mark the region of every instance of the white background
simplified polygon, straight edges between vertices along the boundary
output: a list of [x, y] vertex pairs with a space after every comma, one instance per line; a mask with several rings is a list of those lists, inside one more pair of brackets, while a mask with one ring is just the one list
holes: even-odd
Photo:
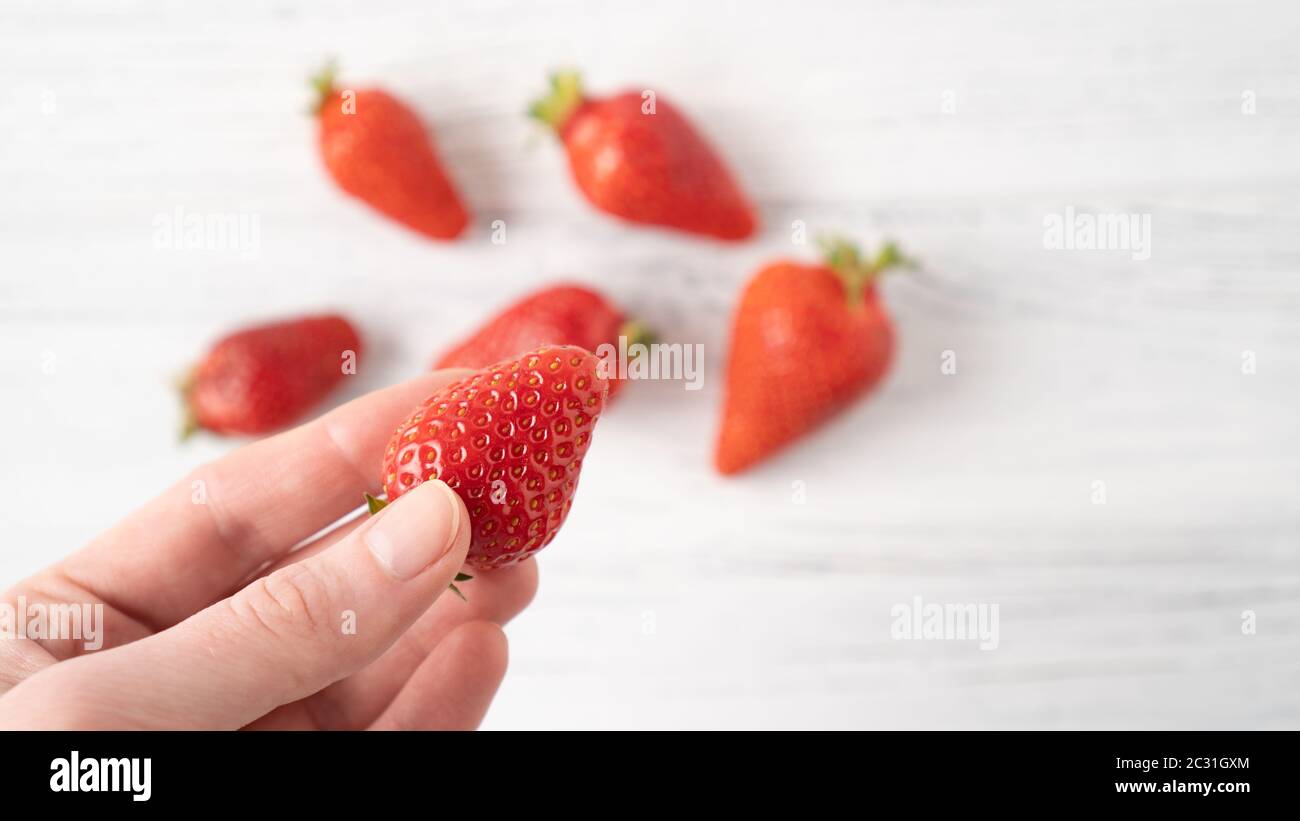
[[[595, 283], [672, 339], [706, 345], [707, 389], [687, 394], [678, 383], [635, 384], [601, 424], [565, 534], [541, 557], [542, 587], [534, 606], [510, 626], [512, 668], [485, 727], [1300, 727], [1300, 51], [1300, 6], [1279, 2], [552, 3], [420, 2], [125, 3], [3, 2], [0, 16], [0, 582], [9, 583], [70, 551], [189, 469], [237, 444], [207, 439], [178, 448], [172, 379], [220, 333], [253, 320], [337, 307], [356, 318], [371, 347], [347, 396], [404, 378], [507, 299], [558, 277]], [[902, 350], [883, 388], [821, 433], [754, 473], [724, 481], [710, 471], [728, 314], [740, 285], [764, 260], [815, 253], [790, 242], [791, 221], [873, 242], [893, 235], [925, 266], [885, 283]], [[684, 109], [722, 150], [763, 211], [763, 236], [736, 247], [624, 226], [595, 214], [573, 190], [557, 146], [521, 115], [550, 68], [581, 66], [592, 92], [652, 88]], [[451, 246], [426, 241], [375, 216], [334, 190], [318, 164], [304, 78], [333, 53], [353, 85], [380, 84], [401, 95], [434, 126], [441, 151], [477, 215], [474, 234]], [[969, 641], [891, 641], [891, 606], [923, 599], [1000, 605], [1000, 649], [983, 653]], [[1065, 210], [1151, 214], [1152, 253], [1044, 250], [1043, 218]], [[262, 232], [255, 259], [227, 250], [155, 250], [153, 219], [176, 210], [257, 215]], [[508, 222], [506, 246], [487, 241], [491, 219]], [[1242, 611], [1257, 613], [1258, 634], [1242, 635]], [[958, 373], [940, 373], [942, 351], [956, 352]]]

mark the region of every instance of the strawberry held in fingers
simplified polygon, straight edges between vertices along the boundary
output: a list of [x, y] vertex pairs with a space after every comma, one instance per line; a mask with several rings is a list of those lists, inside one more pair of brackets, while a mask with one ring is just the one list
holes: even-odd
[[[498, 313], [466, 339], [440, 356], [435, 363], [434, 368], [463, 367], [478, 368], [515, 356], [543, 345], [574, 345], [590, 351], [598, 351], [603, 344], [618, 348], [620, 336], [625, 337], [627, 345], [649, 342], [649, 334], [640, 323], [628, 320], [620, 308], [592, 289], [577, 284], [558, 284], [531, 293]], [[623, 380], [610, 380], [610, 393], [616, 392]]]
[[319, 126], [318, 144], [326, 168], [341, 188], [391, 218], [431, 238], [445, 240], [461, 235], [470, 218], [436, 153], [431, 136], [416, 114], [398, 99], [381, 90], [339, 90], [334, 85], [333, 67], [328, 67], [312, 81], [319, 99], [315, 111]]
[[887, 372], [894, 350], [893, 325], [874, 283], [884, 269], [905, 263], [895, 247], [888, 244], [874, 261], [863, 260], [855, 247], [843, 242], [829, 243], [826, 265], [809, 265], [787, 260], [762, 268], [745, 287], [734, 318], [721, 429], [716, 450], [716, 468], [725, 475], [747, 469], [817, 427], [874, 387]]
[[219, 340], [188, 377], [183, 388], [186, 411], [185, 435], [201, 428], [224, 434], [258, 434], [275, 430], [295, 421], [322, 400], [349, 373], [355, 373], [361, 346], [359, 336], [345, 318], [329, 315], [302, 318], [247, 328]]
[[609, 385], [598, 373], [596, 357], [588, 351], [574, 346], [544, 346], [530, 353], [501, 362], [448, 385], [422, 402], [396, 430], [384, 457], [381, 479], [390, 502], [427, 480], [440, 479], [465, 500], [473, 533], [466, 562], [479, 569], [491, 569], [519, 562], [551, 543], [568, 514], [595, 423], [604, 407]]
[[757, 223], [752, 207], [717, 153], [674, 106], [661, 99], [632, 90], [602, 99], [584, 96], [577, 73], [554, 74], [549, 95], [530, 108], [530, 115], [554, 129], [566, 147], [572, 175], [580, 190], [597, 208], [629, 221], [666, 227], [727, 240], [742, 240], [753, 234]]

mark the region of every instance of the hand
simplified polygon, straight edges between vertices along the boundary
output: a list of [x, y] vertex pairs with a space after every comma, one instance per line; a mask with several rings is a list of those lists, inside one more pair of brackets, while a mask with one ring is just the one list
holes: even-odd
[[304, 426], [242, 448], [194, 472], [82, 550], [0, 596], [0, 636], [8, 605], [55, 614], [48, 605], [71, 604], [84, 614], [102, 604], [101, 650], [87, 652], [93, 622], [83, 622], [82, 637], [0, 638], [0, 728], [124, 729], [131, 728], [473, 729], [480, 722], [505, 672], [507, 649], [501, 625], [527, 605], [537, 589], [535, 561], [482, 574], [463, 584], [468, 603], [446, 590], [465, 559], [470, 539], [468, 514], [459, 498], [442, 482], [427, 482], [373, 515], [319, 533], [359, 506], [363, 492], [379, 493], [377, 470], [391, 431], [418, 401], [465, 371], [441, 371], [362, 397]]

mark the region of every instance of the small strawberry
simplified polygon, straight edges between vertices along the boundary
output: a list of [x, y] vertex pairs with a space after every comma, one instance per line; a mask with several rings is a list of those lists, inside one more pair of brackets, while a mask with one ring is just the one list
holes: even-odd
[[223, 434], [258, 434], [274, 430], [295, 421], [327, 395], [337, 385], [362, 351], [357, 331], [341, 316], [314, 316], [243, 329], [218, 341], [191, 373], [183, 387], [186, 415], [185, 436], [200, 428]]
[[571, 346], [545, 346], [522, 356], [503, 361], [442, 388], [419, 405], [398, 428], [385, 451], [381, 480], [390, 501], [425, 481], [439, 478], [461, 496], [469, 511], [472, 536], [467, 563], [483, 570], [516, 563], [551, 543], [570, 510], [584, 456], [590, 446], [591, 432], [605, 404], [609, 384], [597, 374], [597, 359], [586, 350]]
[[[510, 358], [543, 345], [574, 345], [597, 353], [602, 343], [618, 348], [620, 336], [625, 337], [627, 345], [649, 342], [649, 334], [642, 324], [628, 320], [619, 308], [592, 289], [577, 284], [558, 284], [532, 293], [504, 309], [479, 328], [468, 338], [443, 354], [435, 361], [434, 368], [462, 367], [479, 368]], [[622, 380], [610, 379], [611, 397], [622, 384]]]
[[414, 112], [397, 99], [380, 89], [359, 90], [346, 96], [335, 87], [333, 66], [328, 67], [312, 81], [318, 96], [315, 112], [319, 125], [319, 148], [326, 167], [341, 189], [367, 203], [375, 209], [414, 230], [436, 239], [453, 239], [462, 233], [469, 221], [468, 214], [435, 151], [431, 135]]
[[873, 263], [862, 260], [854, 246], [838, 240], [827, 245], [827, 265], [808, 265], [790, 261], [777, 262], [760, 270], [746, 285], [734, 318], [721, 429], [715, 456], [717, 469], [724, 474], [739, 473], [813, 429], [876, 385], [888, 370], [894, 347], [894, 333], [891, 321], [873, 282], [884, 269], [906, 263], [894, 245], [888, 243]]
[[529, 114], [554, 129], [566, 147], [572, 174], [579, 188], [597, 208], [629, 221], [668, 227], [727, 240], [740, 240], [749, 237], [757, 227], [753, 209], [719, 156], [678, 110], [662, 99], [647, 100], [636, 90], [601, 99], [584, 97], [577, 73], [562, 73], [552, 76], [550, 94], [532, 106]]

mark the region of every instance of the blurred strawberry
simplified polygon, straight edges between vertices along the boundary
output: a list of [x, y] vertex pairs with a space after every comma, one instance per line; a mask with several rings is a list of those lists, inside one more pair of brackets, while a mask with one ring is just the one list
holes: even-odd
[[827, 262], [822, 266], [783, 261], [762, 268], [745, 287], [735, 314], [728, 365], [722, 424], [716, 450], [716, 466], [723, 475], [743, 471], [814, 429], [876, 385], [887, 372], [894, 351], [894, 333], [891, 320], [874, 282], [885, 269], [906, 263], [894, 245], [887, 245], [873, 262], [861, 259], [856, 247], [838, 240], [827, 244]]
[[645, 100], [640, 91], [629, 91], [605, 98], [584, 97], [577, 73], [562, 73], [552, 76], [550, 93], [531, 107], [530, 115], [554, 129], [567, 149], [571, 171], [579, 188], [597, 208], [630, 221], [667, 227], [726, 240], [743, 240], [753, 233], [757, 224], [753, 209], [717, 153], [676, 108], [660, 98]]
[[183, 388], [186, 411], [185, 436], [200, 428], [223, 434], [259, 434], [287, 426], [316, 405], [341, 381], [350, 362], [354, 368], [362, 346], [358, 335], [351, 325], [340, 316], [315, 316], [263, 325], [242, 330], [220, 339], [192, 371]]
[[[434, 368], [462, 367], [480, 368], [544, 345], [574, 345], [598, 354], [602, 343], [618, 348], [620, 336], [625, 337], [625, 344], [648, 343], [651, 336], [641, 323], [629, 320], [620, 309], [594, 290], [577, 284], [558, 284], [533, 292], [496, 314], [466, 339], [440, 356], [434, 363]], [[610, 394], [615, 393], [624, 380], [610, 378]], [[608, 375], [619, 376], [610, 362]]]
[[344, 92], [335, 87], [333, 66], [328, 67], [312, 81], [317, 94], [316, 116], [319, 124], [319, 148], [326, 167], [341, 189], [366, 202], [375, 209], [414, 230], [435, 239], [453, 239], [462, 233], [469, 222], [468, 214], [435, 151], [431, 135], [414, 112], [386, 91], [372, 89]]

